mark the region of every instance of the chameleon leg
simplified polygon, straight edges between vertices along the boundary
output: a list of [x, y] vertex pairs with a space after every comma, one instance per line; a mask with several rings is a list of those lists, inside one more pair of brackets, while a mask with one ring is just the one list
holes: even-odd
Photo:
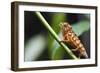
[[77, 51], [79, 49], [77, 48], [75, 49], [70, 49], [73, 51]]
[[[68, 37], [68, 35], [64, 35], [67, 36], [63, 38], [60, 42], [67, 43], [70, 41]], [[66, 37], [67, 37], [67, 38], [66, 39]]]
[[80, 47], [78, 46], [77, 48], [73, 49], [70, 50], [74, 51], [78, 51]]
[[65, 43], [69, 41], [67, 40], [62, 40], [59, 42], [61, 42]]

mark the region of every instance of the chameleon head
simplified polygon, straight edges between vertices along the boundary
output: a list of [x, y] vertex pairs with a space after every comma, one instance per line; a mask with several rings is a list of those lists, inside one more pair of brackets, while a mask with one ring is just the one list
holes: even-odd
[[66, 22], [64, 22], [60, 24], [61, 26], [62, 32], [63, 34], [67, 33], [67, 32], [72, 30], [72, 28], [70, 24]]

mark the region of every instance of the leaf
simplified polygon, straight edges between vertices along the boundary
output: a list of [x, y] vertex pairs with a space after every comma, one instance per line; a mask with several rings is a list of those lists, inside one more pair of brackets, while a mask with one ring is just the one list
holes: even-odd
[[[59, 23], [65, 21], [66, 17], [67, 16], [63, 13], [54, 13], [52, 17], [51, 24], [51, 26], [56, 33], [57, 35], [60, 31]], [[53, 46], [54, 44], [52, 43], [56, 40], [50, 35], [52, 34], [48, 34], [48, 40], [49, 44], [48, 42], [49, 50], [48, 48], [50, 56], [52, 56], [52, 55], [51, 51], [52, 52], [54, 48]], [[57, 42], [56, 41], [56, 43], [57, 43]], [[52, 47], [53, 47], [53, 48], [52, 49]]]
[[83, 33], [88, 30], [89, 30], [90, 26], [88, 25], [90, 24], [89, 21], [81, 21], [75, 24], [73, 24], [72, 28], [73, 30], [76, 34], [78, 36], [82, 35], [82, 33]]
[[63, 54], [64, 51], [62, 47], [60, 45], [59, 47], [54, 49], [52, 52], [52, 60], [61, 60], [63, 58], [64, 52]]
[[25, 61], [32, 61], [37, 59], [44, 50], [46, 45], [46, 40], [43, 34], [38, 34], [34, 36], [26, 43], [25, 48]]
[[58, 34], [60, 30], [59, 24], [60, 22], [64, 22], [66, 18], [66, 14], [62, 13], [55, 13], [53, 16], [51, 23], [53, 25], [51, 25], [54, 31]]

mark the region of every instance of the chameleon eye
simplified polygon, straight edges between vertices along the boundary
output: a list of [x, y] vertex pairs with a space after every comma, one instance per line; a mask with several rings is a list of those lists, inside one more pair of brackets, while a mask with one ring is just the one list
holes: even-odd
[[67, 27], [65, 24], [64, 27]]

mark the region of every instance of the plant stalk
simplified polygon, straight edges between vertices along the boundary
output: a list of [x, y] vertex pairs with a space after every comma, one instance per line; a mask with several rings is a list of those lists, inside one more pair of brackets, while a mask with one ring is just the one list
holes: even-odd
[[51, 27], [45, 19], [40, 12], [35, 12], [38, 17], [43, 23], [43, 24], [48, 30], [55, 39], [66, 51], [73, 59], [78, 59], [67, 46], [62, 42], [61, 41], [59, 37], [58, 36]]

